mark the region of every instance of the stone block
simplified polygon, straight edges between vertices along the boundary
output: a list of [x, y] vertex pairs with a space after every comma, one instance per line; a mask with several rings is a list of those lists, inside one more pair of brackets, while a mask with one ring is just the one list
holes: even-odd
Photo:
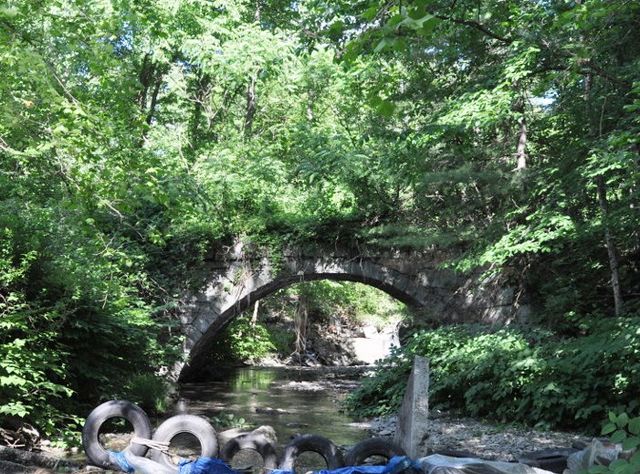
[[415, 459], [422, 454], [428, 422], [428, 400], [429, 378], [429, 366], [428, 361], [425, 357], [415, 356], [412, 369], [399, 415], [397, 428], [394, 441], [404, 449], [408, 456]]

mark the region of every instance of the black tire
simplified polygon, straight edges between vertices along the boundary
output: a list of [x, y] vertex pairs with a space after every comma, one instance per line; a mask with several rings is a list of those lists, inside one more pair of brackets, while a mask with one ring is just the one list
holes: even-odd
[[567, 467], [567, 460], [570, 455], [578, 451], [577, 449], [571, 448], [559, 448], [557, 449], [548, 449], [525, 453], [517, 458], [518, 462], [528, 465], [532, 467], [536, 467], [544, 470], [556, 473], [562, 473]]
[[[218, 453], [218, 444], [215, 430], [207, 420], [197, 416], [184, 414], [172, 417], [166, 420], [158, 427], [153, 436], [154, 441], [170, 443], [173, 438], [180, 434], [185, 433], [191, 434], [197, 438], [200, 444], [201, 452], [200, 456], [212, 457], [216, 457]], [[151, 459], [167, 467], [176, 469], [177, 465], [173, 463], [169, 455], [154, 449], [151, 453]]]
[[314, 452], [320, 454], [325, 461], [329, 470], [336, 469], [344, 467], [344, 460], [342, 455], [337, 446], [328, 439], [318, 435], [301, 435], [296, 437], [285, 447], [284, 452], [279, 468], [285, 470], [294, 471], [294, 467], [295, 461], [300, 454], [304, 452]]
[[259, 453], [263, 459], [263, 470], [270, 470], [276, 469], [278, 465], [278, 458], [274, 444], [263, 435], [259, 434], [253, 434], [249, 433], [235, 437], [225, 444], [221, 452], [221, 459], [229, 464], [233, 457], [241, 450], [246, 449], [250, 449]]
[[[111, 461], [109, 454], [100, 444], [98, 437], [101, 426], [110, 418], [124, 418], [133, 426], [136, 437], [150, 439], [152, 430], [149, 419], [145, 412], [138, 406], [130, 402], [122, 400], [115, 400], [106, 402], [98, 406], [90, 413], [85, 422], [82, 433], [82, 441], [84, 450], [91, 464], [109, 470], [120, 470], [119, 466]], [[144, 456], [148, 448], [142, 445], [130, 444], [125, 451], [137, 456]]]
[[405, 456], [406, 454], [404, 450], [399, 446], [385, 438], [372, 438], [362, 441], [349, 450], [345, 457], [345, 464], [348, 466], [357, 466], [362, 464], [369, 456], [380, 456], [385, 458], [388, 460], [395, 456]]

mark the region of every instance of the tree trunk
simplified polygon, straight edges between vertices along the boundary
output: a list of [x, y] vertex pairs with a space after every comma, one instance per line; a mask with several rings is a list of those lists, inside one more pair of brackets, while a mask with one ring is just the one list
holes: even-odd
[[244, 123], [244, 132], [245, 138], [251, 137], [254, 118], [256, 111], [257, 104], [256, 89], [256, 85], [257, 81], [258, 71], [256, 71], [250, 78], [246, 94], [246, 111]]
[[518, 122], [519, 127], [518, 140], [516, 150], [516, 171], [520, 171], [527, 168], [527, 155], [526, 151], [527, 143], [527, 124], [525, 114], [525, 100], [523, 96], [520, 96], [517, 100], [514, 108], [520, 115]]
[[142, 66], [139, 75], [139, 81], [142, 87], [138, 95], [138, 104], [142, 112], [146, 111], [146, 106], [147, 100], [148, 90], [151, 84], [154, 73], [155, 66], [150, 59], [150, 55], [146, 54], [144, 57]]
[[192, 149], [196, 151], [199, 146], [200, 140], [199, 133], [200, 135], [200, 124], [202, 119], [204, 104], [209, 98], [209, 87], [211, 79], [208, 75], [202, 74], [196, 83], [195, 90], [193, 97], [194, 107], [193, 114], [191, 119], [190, 134], [190, 144]]
[[[637, 179], [633, 179], [628, 190], [628, 199], [630, 203], [629, 206], [632, 212], [636, 213], [636, 217], [640, 217], [640, 187], [638, 186]], [[633, 172], [634, 176], [640, 177], [640, 143], [632, 144], [632, 149], [635, 153], [635, 157], [632, 162], [634, 167]], [[633, 252], [640, 252], [640, 229], [636, 227], [632, 232], [634, 244], [633, 247]]]
[[[604, 176], [601, 175], [595, 178], [598, 201], [604, 230], [605, 244], [608, 256], [610, 272], [610, 279], [614, 301], [614, 314], [619, 317], [622, 313], [623, 301], [619, 275], [619, 264], [618, 255], [614, 240], [610, 230], [609, 221], [608, 201], [606, 195], [606, 185]], [[588, 122], [589, 138], [592, 140], [596, 138], [596, 131], [592, 117], [592, 101], [591, 92], [593, 76], [590, 72], [585, 76], [583, 97], [585, 101], [586, 117]]]
[[606, 184], [603, 176], [598, 176], [596, 180], [598, 200], [604, 228], [605, 240], [609, 261], [611, 276], [611, 283], [614, 299], [614, 310], [616, 316], [621, 316], [623, 309], [623, 300], [619, 275], [619, 261], [615, 245], [608, 222], [609, 213], [608, 208], [608, 203], [606, 195]]
[[163, 80], [163, 76], [159, 75], [156, 81], [154, 89], [152, 95], [148, 113], [146, 119], [146, 124], [151, 125], [155, 112], [159, 91]]
[[250, 323], [252, 327], [256, 325], [258, 317], [259, 305], [259, 300], [257, 300], [254, 304], [254, 308], [250, 322]]
[[[80, 469], [79, 463], [58, 458], [48, 455], [31, 452], [20, 449], [15, 449], [3, 446], [0, 446], [0, 462], [9, 462], [13, 464], [18, 464], [26, 466], [36, 466], [44, 468], [58, 469], [63, 468], [68, 468], [73, 470]], [[17, 472], [19, 471], [8, 471], [11, 472]], [[4, 467], [0, 464], [0, 468]], [[41, 471], [44, 472], [51, 472], [49, 471]], [[25, 470], [29, 468], [25, 467]], [[5, 472], [3, 469], [1, 472]]]
[[523, 170], [527, 168], [527, 156], [526, 152], [527, 136], [527, 127], [526, 120], [525, 116], [523, 111], [523, 113], [519, 120], [520, 129], [516, 153], [517, 162], [516, 166], [516, 170]]
[[256, 0], [254, 18], [254, 19], [258, 24], [261, 20], [261, 0]]
[[302, 295], [300, 295], [296, 312], [295, 321], [295, 331], [296, 335], [295, 346], [295, 353], [302, 354], [306, 351], [306, 332], [308, 312], [306, 298]]

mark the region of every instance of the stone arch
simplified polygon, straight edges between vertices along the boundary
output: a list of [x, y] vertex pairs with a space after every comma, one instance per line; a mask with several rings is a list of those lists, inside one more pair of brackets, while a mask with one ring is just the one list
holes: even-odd
[[[286, 262], [287, 272], [282, 269], [274, 275], [269, 271], [245, 273], [245, 278], [230, 288], [227, 282], [227, 290], [214, 302], [207, 306], [203, 300], [196, 300], [196, 306], [200, 307], [199, 316], [191, 322], [192, 332], [198, 339], [187, 340], [184, 348], [188, 351], [188, 361], [181, 369], [180, 379], [183, 379], [202, 367], [204, 356], [211, 343], [225, 326], [255, 302], [279, 290], [300, 282], [323, 280], [348, 281], [366, 284], [381, 290], [411, 307], [420, 307], [424, 304], [420, 297], [420, 288], [415, 286], [409, 277], [393, 270], [368, 262], [348, 262], [323, 258], [302, 266], [306, 268], [292, 273], [292, 269], [300, 268], [300, 260]], [[224, 287], [224, 282], [218, 281], [217, 288]], [[194, 326], [201, 328], [196, 331]]]
[[184, 361], [173, 368], [172, 378], [186, 379], [204, 367], [206, 351], [221, 329], [254, 302], [280, 289], [296, 283], [323, 279], [359, 282], [378, 288], [413, 308], [424, 308], [444, 320], [495, 320], [504, 316], [504, 309], [512, 310], [512, 291], [485, 299], [487, 283], [471, 276], [461, 276], [440, 266], [443, 257], [431, 253], [422, 254], [397, 252], [367, 255], [346, 251], [316, 249], [311, 253], [295, 250], [287, 250], [275, 260], [264, 255], [246, 252], [243, 245], [239, 243], [227, 252], [208, 261], [203, 269], [204, 283], [199, 291], [185, 298], [186, 302], [181, 308], [182, 331], [185, 336], [183, 347]]

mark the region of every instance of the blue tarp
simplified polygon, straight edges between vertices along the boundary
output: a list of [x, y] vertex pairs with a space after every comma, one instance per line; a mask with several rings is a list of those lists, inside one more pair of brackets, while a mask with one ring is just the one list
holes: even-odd
[[[409, 469], [418, 470], [420, 469], [416, 463], [406, 456], [397, 456], [390, 459], [387, 465], [375, 466], [352, 466], [329, 470], [314, 471], [314, 474], [399, 474]], [[193, 461], [184, 460], [179, 463], [177, 474], [240, 474], [220, 459], [208, 457], [201, 457]], [[134, 469], [127, 461], [122, 452], [110, 452], [110, 454], [124, 472], [133, 473]], [[271, 474], [295, 474], [294, 471], [276, 469], [271, 471]]]
[[[420, 470], [419, 466], [409, 458], [405, 456], [395, 456], [386, 465], [366, 466], [352, 466], [329, 470], [324, 470], [314, 471], [314, 474], [398, 474], [409, 469]], [[277, 469], [271, 471], [271, 474], [294, 474], [293, 471], [281, 470]]]
[[201, 457], [193, 461], [181, 461], [178, 466], [178, 474], [237, 474], [237, 471], [234, 470], [221, 460], [216, 458], [206, 457]]
[[397, 474], [410, 469], [415, 469], [419, 470], [419, 466], [406, 456], [394, 456], [386, 465], [370, 466], [353, 466], [340, 468], [332, 470], [324, 470], [316, 471], [316, 474]]
[[124, 451], [120, 452], [121, 451], [108, 451], [111, 460], [117, 464], [123, 472], [134, 473], [135, 471], [134, 467], [130, 465], [125, 456]]

